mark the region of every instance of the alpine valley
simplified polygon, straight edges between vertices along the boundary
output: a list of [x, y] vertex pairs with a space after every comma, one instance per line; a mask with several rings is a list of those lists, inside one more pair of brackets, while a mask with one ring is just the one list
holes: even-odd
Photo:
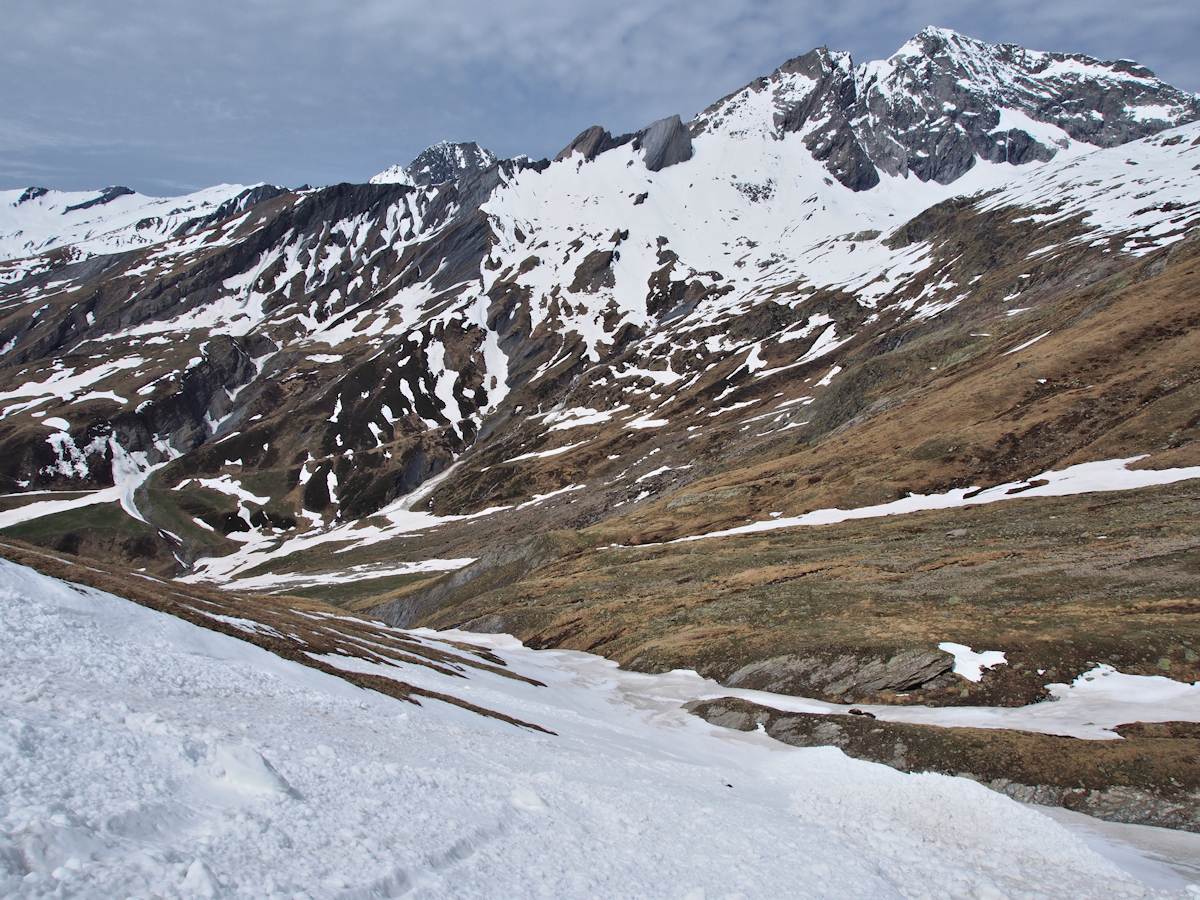
[[[590, 675], [594, 689], [659, 705], [675, 725], [777, 757], [782, 743], [981, 782], [979, 816], [1008, 796], [1116, 821], [1200, 831], [1200, 96], [1172, 88], [1139, 64], [990, 43], [928, 27], [886, 59], [861, 63], [824, 47], [792, 59], [686, 120], [672, 115], [626, 135], [588, 127], [552, 159], [500, 158], [475, 143], [441, 143], [363, 183], [300, 188], [224, 185], [158, 199], [121, 187], [74, 193], [37, 187], [0, 193], [0, 548], [13, 581], [38, 598], [67, 581], [107, 604], [127, 601], [258, 646], [311, 678], [334, 676], [398, 702], [437, 699], [514, 741], [569, 732], [580, 715], [523, 695], [541, 683], [556, 698], [565, 667], [618, 663]], [[1051, 859], [1059, 895], [1126, 889]], [[964, 882], [949, 895], [1000, 896], [1042, 877], [1033, 861], [1016, 881]], [[540, 885], [552, 895], [658, 892], [620, 881]], [[192, 888], [242, 882], [209, 859], [180, 873]], [[880, 896], [899, 889], [848, 873], [827, 895]], [[1029, 824], [1013, 830], [1009, 861], [1034, 859], [1016, 843], [1055, 844]], [[416, 867], [356, 895], [389, 897], [416, 886]], [[455, 866], [501, 832], [446, 853]], [[547, 794], [523, 793], [512, 803], [535, 812]], [[167, 890], [118, 878], [115, 893]], [[464, 893], [520, 890], [485, 880]]]

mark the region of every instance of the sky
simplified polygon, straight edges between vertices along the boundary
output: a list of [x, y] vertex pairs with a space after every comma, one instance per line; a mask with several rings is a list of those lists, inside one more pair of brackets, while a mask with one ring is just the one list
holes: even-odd
[[0, 57], [0, 189], [35, 185], [80, 190], [120, 183], [149, 194], [178, 194], [216, 183], [322, 184], [362, 180], [442, 139], [477, 141], [500, 155], [552, 156], [589, 124], [627, 132], [674, 112], [687, 119], [713, 101], [817, 45], [847, 50], [859, 61], [888, 56], [926, 24], [949, 27], [985, 40], [1137, 60], [1177, 87], [1200, 92], [1200, 2], [1189, 0], [991, 0], [648, 0], [620, 4], [591, 0], [435, 0], [53, 0], [0, 0], [4, 47]]

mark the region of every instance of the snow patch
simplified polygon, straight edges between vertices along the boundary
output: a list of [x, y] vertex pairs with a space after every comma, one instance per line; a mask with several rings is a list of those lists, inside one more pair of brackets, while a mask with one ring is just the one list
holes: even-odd
[[954, 657], [954, 672], [966, 679], [973, 682], [979, 682], [982, 678], [983, 670], [1007, 663], [1006, 654], [1001, 651], [988, 651], [976, 652], [966, 645], [950, 642], [943, 642], [938, 644], [939, 649], [949, 653]]

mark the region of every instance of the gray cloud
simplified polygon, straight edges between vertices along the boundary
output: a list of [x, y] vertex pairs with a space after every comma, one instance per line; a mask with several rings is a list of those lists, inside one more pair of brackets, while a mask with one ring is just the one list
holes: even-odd
[[885, 56], [926, 23], [944, 25], [990, 40], [1138, 59], [1181, 88], [1200, 88], [1200, 65], [1192, 43], [1200, 28], [1200, 6], [1175, 0], [1141, 0], [1133, 12], [1124, 0], [1011, 0], [1005, 3], [941, 0], [709, 0], [646, 0], [642, 3], [440, 0], [434, 5], [403, 0], [248, 0], [199, 4], [185, 0], [127, 0], [119, 5], [82, 0], [5, 0], [6, 50], [0, 61], [0, 186], [19, 186], [36, 181], [73, 189], [120, 182], [145, 190], [174, 192], [218, 181], [326, 182], [361, 179], [441, 138], [478, 140], [501, 154], [550, 155], [589, 123], [629, 130], [672, 111], [689, 115], [786, 59], [821, 44], [852, 51], [859, 60]]

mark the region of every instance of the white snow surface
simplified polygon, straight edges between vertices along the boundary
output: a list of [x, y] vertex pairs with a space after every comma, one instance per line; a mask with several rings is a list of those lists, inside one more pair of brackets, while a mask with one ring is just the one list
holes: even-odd
[[953, 642], [940, 642], [938, 648], [951, 654], [955, 659], [954, 672], [972, 682], [979, 682], [982, 678], [984, 670], [1007, 663], [1005, 651], [974, 651], [971, 647]]
[[409, 186], [415, 186], [415, 182], [403, 164], [395, 164], [380, 172], [370, 178], [368, 183], [375, 184], [401, 184]]
[[367, 580], [416, 574], [453, 571], [473, 563], [475, 558], [433, 559], [385, 564], [363, 564], [329, 572], [270, 573], [231, 579], [223, 584], [224, 589], [239, 590], [291, 589], [321, 585], [333, 585], [353, 583]]
[[[1092, 842], [1098, 850], [1050, 818], [969, 781], [938, 775], [907, 775], [826, 749], [797, 750], [765, 737], [716, 728], [678, 709], [685, 674], [637, 676], [589, 654], [526, 650], [509, 637], [484, 637], [516, 670], [546, 683], [543, 688], [479, 672], [463, 680], [416, 667], [386, 667], [393, 677], [424, 681], [553, 729], [557, 735], [536, 733], [431, 700], [419, 707], [362, 689], [244, 643], [92, 589], [76, 587], [0, 559], [0, 621], [6, 652], [0, 659], [0, 893], [6, 896], [371, 897], [819, 896], [844, 897], [1159, 896], [1158, 887], [1186, 897], [1184, 878], [1130, 845]], [[414, 632], [422, 640], [439, 641], [436, 632]]]
[[1078, 156], [1059, 157], [1010, 184], [983, 202], [980, 208], [993, 209], [1014, 206], [1043, 210], [1028, 217], [1028, 222], [1059, 222], [1079, 216], [1089, 231], [1088, 240], [1103, 246], [1111, 238], [1121, 238], [1120, 250], [1139, 256], [1183, 239], [1200, 221], [1200, 196], [1197, 191], [1200, 156], [1200, 123], [1192, 123], [1163, 131], [1151, 137]]
[[[1119, 672], [1105, 664], [1080, 675], [1070, 684], [1055, 683], [1046, 685], [1053, 700], [1019, 707], [941, 707], [856, 704], [882, 720], [949, 727], [1010, 729], [1095, 740], [1120, 740], [1115, 726], [1135, 722], [1200, 721], [1200, 683], [1187, 684], [1160, 676], [1139, 676]], [[713, 686], [710, 696], [734, 696], [783, 711], [813, 713], [847, 713], [849, 706], [766, 692]], [[956, 668], [971, 673], [965, 658], [956, 653]]]

